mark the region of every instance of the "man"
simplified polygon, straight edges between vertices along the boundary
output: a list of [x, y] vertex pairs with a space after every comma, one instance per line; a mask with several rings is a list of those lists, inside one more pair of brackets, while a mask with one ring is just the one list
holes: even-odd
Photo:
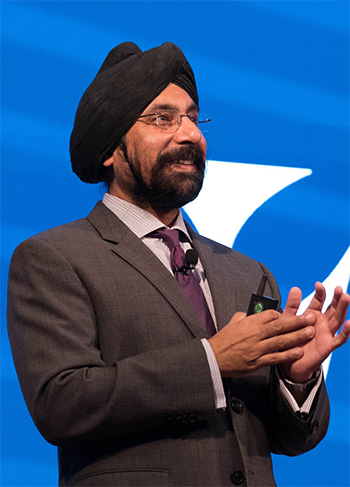
[[[322, 314], [325, 292], [323, 286], [317, 282], [315, 296], [303, 316], [295, 316], [301, 300], [300, 290], [292, 287], [283, 315], [273, 309], [246, 317], [251, 293], [256, 290], [263, 276], [267, 276], [267, 294], [279, 300], [279, 292], [273, 276], [263, 265], [195, 233], [183, 220], [179, 208], [196, 197], [202, 185], [205, 164], [206, 142], [199, 128], [197, 91], [192, 70], [180, 49], [171, 43], [143, 52], [134, 43], [124, 43], [112, 50], [80, 102], [71, 138], [71, 158], [74, 171], [85, 182], [106, 181], [110, 190], [86, 218], [45, 232], [19, 245], [12, 259], [9, 284], [8, 323], [14, 359], [27, 406], [41, 434], [59, 448], [59, 485], [100, 486], [226, 486], [231, 485], [274, 486], [270, 452], [297, 455], [314, 447], [327, 431], [329, 407], [321, 370], [322, 361], [349, 338], [350, 322], [343, 324], [350, 298], [337, 287], [331, 306]], [[174, 264], [179, 255], [194, 247], [200, 256], [194, 272], [188, 263]], [[169, 240], [176, 234], [179, 241], [172, 245]]]

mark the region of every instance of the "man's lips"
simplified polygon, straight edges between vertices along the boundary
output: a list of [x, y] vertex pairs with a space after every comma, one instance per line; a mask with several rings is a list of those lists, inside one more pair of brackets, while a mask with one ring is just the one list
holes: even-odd
[[173, 167], [177, 167], [186, 170], [193, 170], [198, 169], [194, 161], [181, 159], [177, 161], [174, 161], [172, 165]]
[[179, 160], [175, 162], [178, 164], [185, 165], [192, 165], [195, 163], [191, 160]]
[[173, 163], [173, 167], [174, 167], [180, 170], [187, 171], [197, 171], [198, 169], [194, 162], [191, 160], [180, 160]]

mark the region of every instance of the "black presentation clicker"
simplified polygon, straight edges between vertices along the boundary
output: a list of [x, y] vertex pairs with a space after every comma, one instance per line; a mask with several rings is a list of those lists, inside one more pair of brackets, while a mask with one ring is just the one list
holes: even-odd
[[252, 295], [248, 309], [247, 315], [256, 314], [268, 309], [274, 309], [274, 310], [278, 309], [279, 302], [278, 300], [264, 295], [264, 292], [267, 280], [267, 276], [263, 274], [257, 293]]

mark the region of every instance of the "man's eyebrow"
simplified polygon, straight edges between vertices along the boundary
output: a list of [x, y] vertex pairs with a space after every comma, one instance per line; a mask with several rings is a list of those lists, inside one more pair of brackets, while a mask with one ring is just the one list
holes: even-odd
[[[160, 104], [156, 103], [151, 105], [150, 105], [147, 111], [152, 112], [156, 112], [159, 110], [171, 110], [180, 111], [178, 107], [176, 105], [168, 103], [164, 103]], [[193, 103], [194, 104], [191, 104], [187, 110], [187, 112], [194, 111], [192, 110], [199, 111], [199, 108], [197, 104]]]

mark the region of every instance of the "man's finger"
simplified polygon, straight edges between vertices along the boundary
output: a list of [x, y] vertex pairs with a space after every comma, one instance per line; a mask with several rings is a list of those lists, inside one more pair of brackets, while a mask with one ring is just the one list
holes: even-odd
[[[329, 326], [333, 336], [341, 327], [346, 318], [347, 313], [350, 302], [350, 296], [347, 294], [342, 294], [339, 298], [338, 302], [336, 303], [336, 307], [333, 311], [332, 315], [329, 319]], [[325, 315], [326, 317], [326, 312]]]
[[290, 289], [284, 311], [285, 316], [286, 315], [296, 315], [300, 305], [302, 297], [302, 293], [300, 289], [296, 287], [294, 287]]
[[314, 325], [316, 322], [316, 315], [312, 313], [308, 313], [300, 316], [284, 315], [286, 314], [281, 315], [278, 319], [271, 321], [261, 328], [261, 338], [267, 338], [287, 334], [291, 332], [296, 331], [307, 326]]
[[263, 366], [267, 366], [280, 364], [284, 363], [293, 362], [301, 358], [304, 354], [303, 350], [300, 346], [295, 348], [284, 351], [263, 355], [259, 360], [259, 365]]
[[267, 338], [267, 339], [262, 341], [261, 344], [262, 355], [284, 351], [292, 349], [296, 347], [300, 347], [310, 340], [315, 336], [315, 326], [308, 326], [295, 331]]
[[329, 319], [333, 316], [337, 309], [339, 301], [342, 295], [343, 295], [343, 291], [341, 287], [339, 286], [338, 285], [334, 291], [334, 293], [332, 301], [325, 312], [324, 315], [327, 319]]
[[308, 310], [321, 311], [326, 297], [326, 294], [324, 286], [320, 282], [316, 282], [315, 285], [315, 293], [308, 307]]

